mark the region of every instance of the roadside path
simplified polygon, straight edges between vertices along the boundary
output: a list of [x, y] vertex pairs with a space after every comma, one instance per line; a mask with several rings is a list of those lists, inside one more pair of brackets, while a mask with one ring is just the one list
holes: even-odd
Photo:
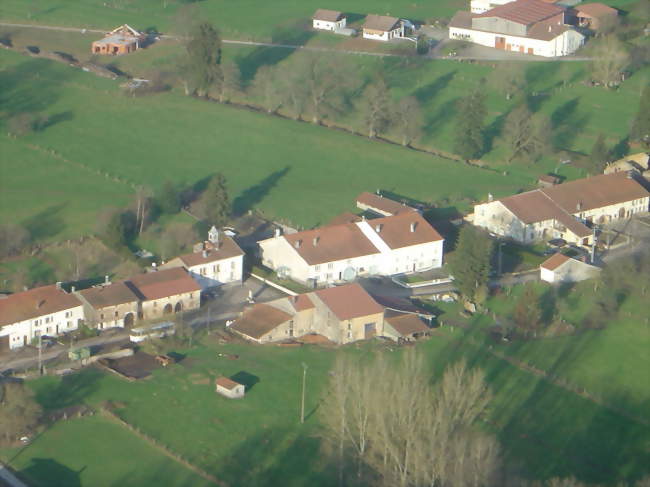
[[[443, 43], [441, 42], [428, 54], [422, 58], [431, 60], [442, 59], [464, 61], [489, 61], [494, 62], [505, 61], [509, 62], [514, 61], [528, 62], [537, 61], [556, 61], [571, 62], [588, 61], [593, 58], [581, 56], [566, 56], [554, 58], [548, 58], [540, 56], [530, 57], [520, 57], [504, 58], [502, 52], [481, 54], [472, 56], [448, 56], [440, 55], [439, 51]], [[410, 55], [352, 50], [346, 50], [331, 48], [288, 44], [226, 39], [222, 39], [223, 44], [264, 47], [319, 52], [341, 53], [351, 55], [361, 55], [379, 57], [414, 57]], [[86, 33], [96, 33], [105, 34], [105, 30], [55, 26], [30, 24], [8, 23], [0, 22], [0, 27], [29, 28], [67, 32]], [[178, 40], [180, 36], [162, 34], [158, 37], [165, 39], [174, 39]]]
[[18, 479], [4, 464], [0, 462], [0, 484], [5, 486], [5, 484], [9, 487], [29, 487], [25, 483]]

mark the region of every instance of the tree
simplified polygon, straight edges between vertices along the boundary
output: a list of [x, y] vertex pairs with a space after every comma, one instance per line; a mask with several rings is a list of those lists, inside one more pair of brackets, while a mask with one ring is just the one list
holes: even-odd
[[304, 73], [296, 69], [284, 69], [279, 72], [279, 81], [283, 99], [283, 104], [289, 108], [293, 116], [294, 120], [301, 120], [306, 108], [309, 96], [304, 78]]
[[650, 147], [650, 85], [646, 84], [641, 94], [638, 112], [632, 124], [630, 135], [633, 140], [644, 142], [646, 147]]
[[505, 100], [509, 100], [523, 90], [526, 85], [525, 72], [525, 66], [521, 63], [501, 63], [498, 68], [492, 71], [489, 78], [489, 83], [507, 99]]
[[[215, 27], [207, 22], [202, 22], [194, 28], [186, 45], [187, 57], [185, 63], [186, 74], [190, 79], [195, 93], [200, 96], [206, 96], [210, 88], [216, 81], [220, 74], [221, 52], [221, 39], [219, 34]], [[188, 89], [186, 85], [186, 91], [193, 91]]]
[[513, 321], [518, 328], [526, 333], [531, 333], [535, 335], [541, 323], [541, 307], [539, 297], [532, 286], [526, 285], [522, 294], [517, 301], [513, 313]]
[[18, 224], [12, 223], [5, 223], [0, 226], [0, 258], [3, 258], [18, 254], [30, 243], [30, 233], [26, 228]]
[[206, 189], [201, 196], [200, 201], [200, 205], [204, 218], [208, 224], [214, 225], [218, 227], [225, 225], [230, 217], [232, 209], [228, 194], [226, 179], [221, 173], [216, 173], [210, 180]]
[[196, 231], [192, 225], [188, 223], [176, 222], [168, 226], [159, 236], [161, 251], [161, 259], [166, 260], [172, 258], [186, 251], [189, 251], [194, 243], [199, 239]]
[[460, 99], [457, 105], [456, 126], [454, 148], [455, 152], [466, 160], [478, 158], [482, 154], [484, 147], [484, 120], [486, 115], [485, 96], [483, 92], [476, 90], [475, 92], [465, 97]]
[[7, 130], [9, 135], [15, 137], [21, 137], [30, 133], [34, 130], [34, 116], [28, 113], [23, 112], [14, 115], [9, 118], [7, 122]]
[[549, 150], [551, 137], [549, 120], [541, 116], [534, 117], [526, 105], [521, 104], [512, 110], [506, 119], [502, 138], [510, 154], [508, 162], [518, 159], [528, 162], [534, 162], [543, 154]]
[[[144, 186], [139, 186], [136, 188], [135, 203], [136, 208], [135, 215], [135, 221], [133, 225], [132, 233], [142, 234], [145, 224], [152, 220], [152, 210], [154, 206], [152, 199], [152, 191], [148, 188]], [[125, 232], [129, 233], [128, 228]]]
[[420, 106], [416, 98], [412, 96], [407, 96], [398, 101], [394, 106], [393, 113], [393, 117], [394, 125], [403, 146], [408, 146], [414, 141], [418, 139], [422, 133], [423, 117]]
[[180, 195], [177, 186], [170, 180], [166, 180], [163, 184], [156, 199], [159, 207], [162, 212], [166, 214], [176, 214], [180, 209]]
[[606, 87], [610, 88], [618, 85], [622, 78], [622, 72], [628, 65], [630, 60], [629, 55], [625, 46], [616, 36], [610, 34], [598, 41], [592, 53], [591, 72], [592, 78]]
[[241, 92], [241, 73], [237, 64], [232, 61], [225, 61], [222, 65], [217, 77], [216, 82], [217, 90], [216, 88], [217, 99], [222, 103], [229, 101], [237, 94]]
[[11, 382], [0, 382], [0, 432], [4, 432], [4, 441], [9, 442], [18, 438], [22, 435], [30, 433], [33, 428], [38, 424], [42, 413], [42, 409], [34, 399], [31, 391], [22, 384]]
[[487, 286], [493, 249], [493, 243], [486, 232], [476, 227], [469, 225], [464, 225], [460, 232], [455, 250], [449, 261], [450, 270], [454, 278], [455, 284], [466, 299], [473, 301], [483, 293], [479, 291]]
[[281, 107], [283, 98], [281, 88], [278, 80], [276, 68], [269, 65], [264, 65], [258, 69], [253, 82], [253, 89], [255, 93], [262, 101], [262, 106], [266, 109], [267, 113], [274, 113]]
[[595, 169], [598, 173], [602, 172], [609, 159], [610, 152], [607, 147], [605, 143], [605, 137], [603, 133], [600, 133], [597, 138], [591, 150], [590, 156], [591, 162]]
[[369, 138], [373, 138], [382, 133], [389, 127], [391, 121], [390, 116], [390, 94], [384, 79], [380, 79], [367, 85], [360, 98], [359, 104], [359, 108], [362, 115], [364, 126]]
[[127, 236], [127, 231], [122, 214], [122, 210], [114, 208], [109, 208], [102, 213], [99, 218], [97, 224], [97, 231], [100, 237], [108, 247], [114, 249], [122, 247], [126, 244]]

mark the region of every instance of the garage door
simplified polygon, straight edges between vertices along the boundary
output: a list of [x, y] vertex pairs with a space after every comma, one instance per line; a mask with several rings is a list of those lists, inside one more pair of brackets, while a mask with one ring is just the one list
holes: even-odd
[[0, 337], [0, 353], [7, 352], [8, 352], [10, 348], [9, 343], [9, 336], [8, 335]]

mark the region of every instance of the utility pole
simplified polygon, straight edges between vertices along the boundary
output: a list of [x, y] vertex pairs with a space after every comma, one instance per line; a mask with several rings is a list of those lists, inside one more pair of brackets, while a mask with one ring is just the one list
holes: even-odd
[[39, 331], [38, 335], [39, 339], [38, 354], [38, 365], [39, 375], [42, 375], [42, 335]]
[[589, 262], [593, 265], [595, 259], [596, 239], [596, 229], [597, 225], [595, 223], [593, 226], [593, 237], [591, 253], [591, 262]]
[[304, 423], [305, 409], [305, 396], [306, 378], [306, 374], [308, 366], [303, 361], [302, 365], [303, 369], [302, 390], [301, 411], [301, 415], [300, 420], [301, 424]]

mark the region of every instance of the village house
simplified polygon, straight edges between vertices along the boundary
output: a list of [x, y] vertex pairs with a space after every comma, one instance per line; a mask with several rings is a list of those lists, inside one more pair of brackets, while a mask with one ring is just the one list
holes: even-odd
[[482, 13], [477, 13], [462, 11], [456, 13], [449, 23], [449, 38], [462, 40], [498, 49], [549, 57], [565, 56], [574, 52], [583, 45], [585, 37], [568, 23], [567, 12], [562, 6], [538, 0], [516, 0], [493, 8]]
[[91, 51], [94, 54], [121, 55], [133, 52], [140, 48], [141, 43], [145, 40], [145, 35], [139, 32], [128, 25], [124, 24], [105, 35], [103, 39], [93, 42]]
[[550, 187], [561, 183], [561, 179], [558, 176], [547, 174], [540, 176], [537, 181], [539, 187]]
[[117, 327], [132, 327], [137, 320], [139, 307], [139, 299], [135, 292], [123, 281], [112, 283], [107, 281], [103, 284], [75, 292], [75, 294], [83, 304], [86, 324], [101, 329]]
[[0, 300], [0, 351], [19, 348], [31, 344], [33, 340], [39, 336], [57, 336], [64, 333], [75, 330], [84, 323], [84, 313], [82, 304], [74, 294], [68, 292], [62, 288], [61, 283], [40, 287], [12, 294]]
[[414, 208], [398, 202], [378, 194], [364, 192], [357, 197], [356, 204], [357, 207], [362, 210], [371, 212], [380, 216], [391, 216], [406, 212], [411, 212], [416, 211]]
[[423, 336], [429, 335], [430, 330], [419, 315], [414, 313], [403, 313], [386, 309], [384, 315], [384, 323], [382, 335], [395, 341], [412, 341]]
[[358, 284], [354, 283], [318, 290], [293, 297], [284, 298], [261, 304], [256, 304], [244, 311], [240, 317], [229, 328], [247, 339], [259, 343], [266, 343], [287, 340], [313, 334], [320, 335], [335, 343], [342, 344], [370, 338], [383, 332], [383, 308]]
[[443, 238], [418, 212], [406, 212], [398, 215], [357, 222], [332, 225], [286, 235], [276, 233], [275, 237], [258, 242], [263, 265], [275, 270], [279, 275], [314, 287], [335, 282], [351, 281], [359, 276], [388, 275], [417, 272], [442, 266], [443, 252]]
[[366, 18], [366, 20], [363, 26], [363, 38], [384, 41], [388, 41], [392, 39], [405, 37], [404, 27], [403, 23], [400, 19], [393, 17], [369, 14]]
[[650, 178], [650, 153], [641, 152], [636, 154], [626, 156], [616, 161], [609, 163], [604, 170], [604, 174], [610, 174], [619, 172], [636, 171], [640, 173], [649, 180]]
[[472, 219], [474, 225], [484, 228], [493, 233], [525, 244], [540, 240], [547, 240], [561, 238], [570, 243], [581, 245], [592, 245], [592, 224], [604, 224], [614, 221], [629, 218], [633, 215], [648, 211], [650, 202], [650, 193], [637, 181], [632, 173], [619, 172], [607, 175], [600, 175], [526, 192], [476, 205]]
[[245, 394], [245, 386], [226, 377], [221, 376], [215, 380], [215, 388], [216, 392], [228, 398], [234, 399], [243, 398]]
[[552, 283], [557, 283], [576, 282], [596, 277], [600, 273], [600, 268], [572, 258], [566, 255], [556, 253], [540, 265], [540, 280]]
[[201, 287], [189, 274], [184, 268], [171, 268], [158, 270], [135, 276], [126, 281], [126, 285], [139, 297], [140, 304], [139, 317], [146, 320], [159, 318], [165, 315], [200, 308]]
[[346, 17], [342, 12], [324, 9], [318, 9], [314, 14], [312, 18], [313, 24], [313, 28], [320, 30], [337, 31], [346, 27]]
[[601, 3], [587, 3], [576, 5], [574, 8], [577, 25], [597, 32], [603, 28], [613, 24], [616, 20], [618, 16], [618, 10]]
[[204, 289], [222, 285], [228, 283], [242, 281], [244, 260], [244, 253], [231, 237], [225, 235], [213, 226], [209, 231], [208, 240], [195, 245], [192, 253], [182, 255], [169, 261], [159, 268], [166, 269], [184, 267], [189, 273], [200, 285]]

